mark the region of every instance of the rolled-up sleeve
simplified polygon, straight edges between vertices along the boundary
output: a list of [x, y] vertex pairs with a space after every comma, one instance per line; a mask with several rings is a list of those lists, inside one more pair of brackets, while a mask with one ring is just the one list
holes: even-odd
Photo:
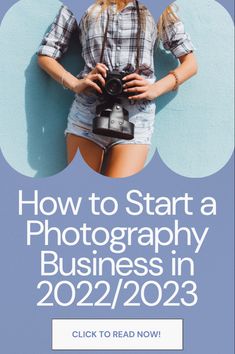
[[37, 52], [38, 55], [43, 55], [58, 59], [67, 51], [72, 33], [79, 28], [78, 27], [76, 19], [72, 12], [65, 6], [62, 6], [51, 27], [48, 33], [45, 35]]
[[191, 40], [190, 35], [186, 32], [185, 31], [184, 25], [181, 21], [177, 21], [176, 23], [166, 26], [166, 27], [163, 32], [163, 45], [165, 49], [170, 51], [174, 54], [176, 58], [178, 58], [186, 54], [193, 52], [195, 48]]

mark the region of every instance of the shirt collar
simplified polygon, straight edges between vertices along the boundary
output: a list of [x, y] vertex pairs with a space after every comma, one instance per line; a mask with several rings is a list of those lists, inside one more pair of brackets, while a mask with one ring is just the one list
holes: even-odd
[[129, 1], [125, 7], [126, 9], [126, 7], [130, 7], [134, 6], [135, 7], [136, 6], [136, 2], [134, 1], [130, 1], [130, 3]]
[[[129, 2], [128, 2], [125, 7], [124, 7], [122, 11], [126, 9], [126, 8], [133, 7], [135, 8], [136, 6], [136, 1], [134, 0]], [[116, 7], [116, 3], [112, 3], [110, 4], [114, 7]]]

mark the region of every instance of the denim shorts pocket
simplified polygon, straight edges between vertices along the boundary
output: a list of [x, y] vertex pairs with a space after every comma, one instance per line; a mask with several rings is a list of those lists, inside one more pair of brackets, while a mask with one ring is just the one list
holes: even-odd
[[150, 128], [152, 124], [152, 120], [143, 119], [139, 119], [134, 122], [136, 128]]
[[76, 110], [75, 115], [79, 120], [88, 121], [90, 122], [95, 116], [96, 112], [97, 102], [97, 97], [98, 96], [93, 93], [90, 95], [84, 93], [80, 93], [75, 96], [75, 100]]
[[150, 114], [139, 114], [129, 120], [134, 123], [137, 130], [138, 129], [151, 129], [154, 124], [155, 116]]
[[155, 103], [149, 100], [139, 100], [141, 101], [137, 101], [137, 108], [139, 112], [149, 113], [154, 114], [155, 112]]
[[92, 105], [94, 105], [96, 103], [97, 99], [97, 95], [95, 93], [91, 92], [87, 93], [82, 92], [78, 94], [76, 94], [75, 98], [78, 103], [82, 103], [82, 104], [87, 106]]

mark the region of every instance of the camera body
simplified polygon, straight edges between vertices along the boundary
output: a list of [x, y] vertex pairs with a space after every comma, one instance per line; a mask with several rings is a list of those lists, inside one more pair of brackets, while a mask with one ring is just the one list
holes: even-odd
[[123, 97], [127, 96], [127, 93], [124, 92], [124, 89], [123, 84], [124, 86], [123, 78], [128, 74], [125, 72], [120, 72], [116, 70], [115, 70], [111, 72], [107, 71], [107, 76], [105, 80], [105, 86], [101, 88], [103, 88], [103, 95], [110, 98], [119, 97]]
[[128, 97], [128, 93], [124, 92], [124, 86], [123, 78], [129, 74], [124, 71], [120, 72], [115, 70], [111, 72], [107, 72], [107, 76], [105, 80], [105, 84], [104, 88], [99, 82], [99, 86], [102, 88], [103, 92], [101, 96], [102, 104], [98, 105], [96, 109], [96, 116], [93, 120], [93, 133], [106, 136], [118, 138], [120, 139], [131, 140], [134, 138], [134, 124], [129, 121], [129, 115], [128, 111], [124, 108], [122, 104], [122, 98]]

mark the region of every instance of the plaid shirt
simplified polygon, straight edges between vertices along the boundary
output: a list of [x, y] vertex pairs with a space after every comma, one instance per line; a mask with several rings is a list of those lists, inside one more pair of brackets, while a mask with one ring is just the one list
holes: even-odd
[[[50, 30], [45, 36], [37, 53], [59, 59], [67, 51], [72, 33], [78, 29], [82, 49], [82, 53], [85, 63], [85, 67], [78, 77], [82, 77], [92, 69], [100, 60], [104, 34], [107, 21], [107, 11], [98, 16], [100, 9], [98, 5], [90, 14], [90, 7], [83, 16], [79, 24], [70, 10], [66, 7], [62, 6]], [[138, 17], [135, 0], [127, 4], [121, 12], [116, 12], [116, 4], [111, 5], [109, 9], [110, 19], [103, 63], [107, 65], [110, 70], [116, 69], [134, 71], [136, 63], [137, 46]], [[140, 11], [145, 11], [145, 16], [144, 27], [141, 32], [140, 53], [140, 74], [154, 79], [154, 48], [157, 37], [157, 27], [153, 17], [144, 5], [140, 5]], [[171, 51], [177, 58], [194, 50], [189, 36], [184, 29], [183, 23], [181, 21], [171, 25], [166, 28], [163, 36], [163, 45], [166, 49]]]

